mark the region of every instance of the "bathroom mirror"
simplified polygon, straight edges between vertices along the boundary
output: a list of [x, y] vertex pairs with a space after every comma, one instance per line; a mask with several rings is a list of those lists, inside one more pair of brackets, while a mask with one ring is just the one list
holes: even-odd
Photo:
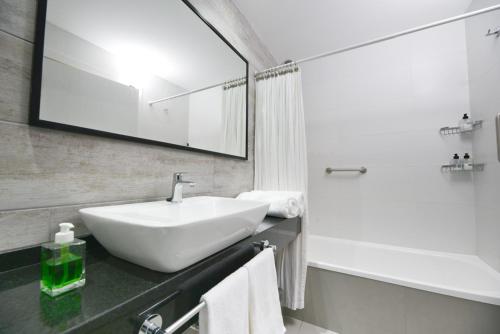
[[247, 95], [248, 61], [185, 0], [39, 0], [35, 47], [30, 124], [39, 126], [136, 141], [247, 159]]

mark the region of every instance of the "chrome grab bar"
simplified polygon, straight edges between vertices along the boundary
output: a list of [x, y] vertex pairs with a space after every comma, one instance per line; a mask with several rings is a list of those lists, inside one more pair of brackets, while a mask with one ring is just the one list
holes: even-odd
[[329, 167], [325, 169], [327, 174], [331, 174], [335, 172], [358, 172], [362, 174], [363, 174], [367, 173], [367, 169], [366, 167], [354, 168], [333, 168]]
[[499, 163], [500, 161], [500, 112], [496, 117], [496, 125], [497, 143], [497, 147], [498, 157]]
[[[192, 318], [198, 314], [206, 305], [206, 301], [201, 301], [198, 305], [193, 308], [176, 321], [169, 326], [165, 330], [161, 329], [163, 320], [160, 314], [150, 314], [144, 321], [140, 327], [138, 334], [172, 334], [188, 322]], [[268, 240], [261, 240], [263, 241], [253, 243], [253, 246], [261, 250], [263, 250], [267, 248], [271, 248], [275, 253], [278, 247], [270, 244]]]

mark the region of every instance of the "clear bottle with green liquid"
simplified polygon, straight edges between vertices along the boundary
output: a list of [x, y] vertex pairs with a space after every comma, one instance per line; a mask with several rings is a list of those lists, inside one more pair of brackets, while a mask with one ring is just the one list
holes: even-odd
[[61, 223], [59, 232], [55, 234], [55, 241], [51, 243], [42, 244], [41, 255], [41, 278], [40, 283], [41, 291], [53, 297], [57, 296], [68, 291], [81, 287], [85, 285], [85, 241], [74, 238], [73, 224], [69, 223]]

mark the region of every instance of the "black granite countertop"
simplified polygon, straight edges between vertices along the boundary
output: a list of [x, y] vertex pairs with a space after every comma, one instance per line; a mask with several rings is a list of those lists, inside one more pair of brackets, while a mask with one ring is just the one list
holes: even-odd
[[[0, 333], [97, 333], [99, 328], [120, 318], [127, 318], [128, 325], [124, 325], [124, 330], [116, 329], [116, 332], [133, 332], [132, 320], [137, 310], [149, 305], [160, 297], [164, 297], [176, 290], [177, 286], [189, 278], [219, 262], [242, 247], [256, 241], [267, 239], [280, 248], [285, 247], [300, 231], [300, 219], [286, 219], [266, 218], [257, 230], [257, 234], [244, 240], [181, 271], [169, 274], [152, 271], [112, 256], [91, 237], [88, 240], [86, 268], [86, 284], [83, 288], [67, 293], [56, 298], [52, 298], [40, 292], [39, 283], [39, 263], [14, 268], [10, 262], [16, 254], [0, 255], [0, 270], [10, 269], [0, 273]], [[23, 256], [22, 262], [26, 260], [26, 251]], [[111, 333], [115, 331], [106, 330], [102, 333]], [[36, 249], [31, 252], [36, 255]]]

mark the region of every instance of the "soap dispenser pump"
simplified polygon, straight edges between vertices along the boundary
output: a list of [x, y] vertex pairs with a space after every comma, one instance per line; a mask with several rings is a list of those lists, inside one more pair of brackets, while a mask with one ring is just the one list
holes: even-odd
[[465, 153], [463, 160], [463, 166], [464, 170], [470, 171], [474, 169], [474, 164], [472, 159], [469, 153]]
[[466, 112], [463, 116], [461, 121], [460, 122], [459, 127], [462, 132], [468, 132], [473, 130], [474, 126], [474, 122], [472, 121], [467, 113]]
[[460, 165], [460, 155], [459, 157], [458, 153], [455, 153], [450, 161], [450, 165], [455, 168], [458, 168]]
[[53, 297], [85, 285], [85, 241], [74, 238], [73, 224], [69, 223], [59, 223], [60, 231], [55, 234], [55, 241], [51, 243], [46, 243], [41, 246], [41, 276], [40, 285], [41, 291]]

